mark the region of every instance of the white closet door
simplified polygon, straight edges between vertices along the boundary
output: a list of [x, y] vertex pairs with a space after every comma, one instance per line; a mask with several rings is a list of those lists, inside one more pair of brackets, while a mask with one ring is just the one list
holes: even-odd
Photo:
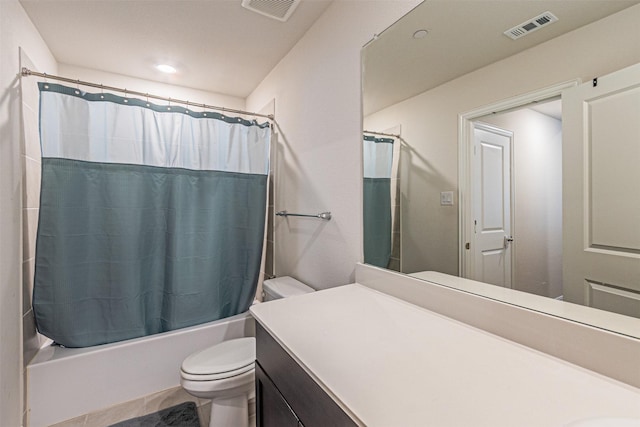
[[474, 251], [474, 270], [471, 277], [476, 280], [508, 288], [512, 287], [512, 280], [511, 189], [511, 154], [512, 136], [510, 132], [479, 123], [474, 123], [474, 163], [473, 167], [474, 181], [473, 191], [475, 240]]
[[563, 92], [563, 282], [565, 300], [640, 318], [640, 63], [606, 76], [597, 79], [597, 84], [589, 82]]

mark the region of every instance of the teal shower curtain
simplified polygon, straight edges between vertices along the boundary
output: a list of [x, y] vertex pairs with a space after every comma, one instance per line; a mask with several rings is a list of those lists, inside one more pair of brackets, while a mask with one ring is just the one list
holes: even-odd
[[391, 177], [394, 139], [390, 138], [378, 138], [368, 135], [363, 136], [363, 166], [364, 171], [363, 188], [364, 255], [364, 263], [385, 268], [389, 265], [392, 247], [391, 183]]
[[84, 347], [153, 334], [224, 318], [246, 311], [253, 300], [259, 273], [264, 230], [271, 130], [269, 125], [209, 112], [196, 112], [175, 106], [163, 106], [110, 94], [90, 93], [59, 85], [40, 83], [40, 126], [42, 153], [42, 182], [33, 303], [37, 326], [40, 333], [67, 347]]

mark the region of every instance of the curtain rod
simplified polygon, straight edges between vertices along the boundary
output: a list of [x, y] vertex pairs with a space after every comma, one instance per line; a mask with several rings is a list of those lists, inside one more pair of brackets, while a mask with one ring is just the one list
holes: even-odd
[[398, 139], [401, 139], [401, 137], [399, 134], [395, 134], [385, 133], [373, 131], [363, 130], [363, 133], [366, 133], [376, 135], [387, 136], [394, 137]]
[[105, 90], [119, 92], [149, 98], [182, 104], [189, 106], [201, 107], [202, 109], [215, 110], [225, 112], [267, 118], [275, 123], [275, 116], [240, 110], [214, 106], [187, 101], [146, 93], [115, 87], [83, 81], [78, 79], [74, 79], [37, 72], [24, 67], [21, 70], [21, 76], [36, 76], [48, 79], [61, 81], [79, 85], [91, 87]]

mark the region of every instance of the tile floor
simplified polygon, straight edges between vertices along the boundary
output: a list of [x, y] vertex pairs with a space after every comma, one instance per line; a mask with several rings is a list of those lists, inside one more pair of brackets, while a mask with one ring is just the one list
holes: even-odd
[[199, 399], [190, 395], [180, 387], [175, 387], [137, 399], [87, 414], [55, 424], [50, 427], [105, 427], [118, 422], [159, 411], [159, 410], [174, 406], [187, 401], [194, 401], [198, 407], [198, 414], [202, 426], [208, 426], [210, 413], [210, 401], [205, 399]]

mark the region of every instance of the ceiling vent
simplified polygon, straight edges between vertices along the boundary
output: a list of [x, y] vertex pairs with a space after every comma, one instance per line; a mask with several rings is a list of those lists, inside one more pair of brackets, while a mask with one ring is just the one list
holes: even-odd
[[245, 8], [266, 16], [283, 22], [287, 21], [298, 5], [301, 0], [242, 0], [242, 6]]
[[558, 18], [550, 12], [548, 11], [540, 15], [510, 29], [504, 32], [504, 34], [514, 40], [515, 40], [537, 30], [558, 20]]

